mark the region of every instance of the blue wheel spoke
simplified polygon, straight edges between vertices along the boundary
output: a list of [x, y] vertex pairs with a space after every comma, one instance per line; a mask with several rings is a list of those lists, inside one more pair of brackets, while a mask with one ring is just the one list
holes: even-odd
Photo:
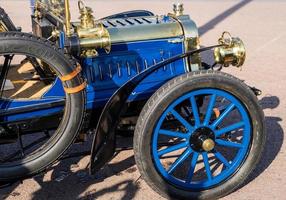
[[244, 146], [240, 143], [232, 142], [220, 139], [217, 139], [216, 142], [217, 144], [228, 147], [237, 148], [241, 148]]
[[180, 123], [186, 127], [184, 128], [187, 128], [190, 133], [193, 129], [193, 127], [188, 123], [190, 122], [188, 122], [178, 113], [173, 109], [172, 111], [171, 109], [171, 113], [175, 116], [176, 119], [180, 121]]
[[186, 139], [188, 136], [188, 135], [184, 133], [171, 131], [167, 130], [160, 129], [159, 132], [159, 134], [165, 135], [173, 137], [177, 137]]
[[202, 154], [205, 168], [205, 170], [209, 181], [210, 180], [212, 179], [212, 174], [209, 163], [207, 152], [203, 152]]
[[170, 153], [186, 147], [188, 146], [188, 143], [186, 142], [181, 143], [176, 145], [174, 145], [170, 147], [168, 147], [160, 151], [158, 151], [158, 156], [160, 157], [168, 153]]
[[182, 164], [185, 159], [186, 161], [186, 157], [187, 159], [192, 152], [192, 150], [193, 149], [189, 148], [187, 149], [186, 149], [182, 155], [178, 158], [176, 160], [171, 166], [168, 171], [168, 174], [170, 174], [174, 172], [176, 168]]
[[235, 106], [232, 102], [226, 109], [212, 125], [213, 128], [217, 127], [228, 114], [234, 109]]
[[211, 97], [208, 108], [206, 114], [203, 124], [205, 126], [209, 125], [210, 120], [213, 112], [213, 108], [216, 101], [216, 96], [214, 93]]
[[[200, 89], [188, 92], [174, 99], [163, 112], [156, 124], [150, 145], [152, 150], [152, 157], [154, 166], [162, 178], [167, 182], [179, 188], [186, 190], [194, 191], [198, 190], [201, 191], [208, 190], [218, 185], [222, 184], [235, 174], [238, 169], [243, 165], [243, 161], [247, 158], [249, 148], [251, 145], [251, 136], [252, 132], [251, 121], [248, 108], [241, 103], [240, 99], [229, 92], [221, 89], [209, 88], [202, 88]], [[205, 135], [215, 142], [213, 151], [196, 151], [191, 147], [196, 144], [190, 144], [199, 139], [203, 140]], [[201, 98], [205, 101], [202, 109], [197, 98]], [[172, 123], [176, 128], [167, 128], [167, 121]], [[166, 139], [171, 141], [163, 147], [161, 142]], [[238, 119], [235, 118], [238, 113]], [[174, 140], [178, 142], [170, 142]]]
[[225, 128], [219, 130], [215, 132], [216, 137], [222, 136], [221, 135], [231, 131], [235, 130], [244, 126], [246, 124], [242, 121], [237, 123], [236, 123]]
[[191, 182], [194, 174], [195, 169], [199, 155], [199, 153], [195, 152], [194, 152], [191, 162], [191, 163], [188, 173], [186, 182], [189, 183]]
[[230, 164], [228, 160], [220, 153], [216, 151], [215, 150], [214, 154], [228, 169], [230, 166]]
[[193, 95], [190, 99], [192, 108], [192, 111], [194, 116], [195, 122], [195, 126], [199, 126], [200, 122], [199, 112], [198, 109], [195, 97]]

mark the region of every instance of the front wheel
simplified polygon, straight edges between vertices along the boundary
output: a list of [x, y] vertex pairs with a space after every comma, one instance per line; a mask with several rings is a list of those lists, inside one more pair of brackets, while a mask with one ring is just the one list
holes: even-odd
[[226, 195], [238, 188], [248, 177], [260, 159], [265, 141], [265, 137], [263, 121], [265, 116], [257, 103], [257, 98], [249, 88], [241, 81], [225, 73], [210, 71], [201, 71], [180, 76], [170, 81], [160, 88], [147, 102], [140, 116], [135, 130], [134, 147], [136, 163], [145, 181], [157, 192], [167, 198], [186, 199], [215, 199]]

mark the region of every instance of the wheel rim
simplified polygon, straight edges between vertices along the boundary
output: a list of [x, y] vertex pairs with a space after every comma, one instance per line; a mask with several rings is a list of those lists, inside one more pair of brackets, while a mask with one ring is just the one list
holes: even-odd
[[[152, 139], [152, 156], [155, 167], [161, 176], [168, 182], [183, 189], [189, 189], [204, 190], [215, 186], [229, 179], [242, 165], [248, 153], [249, 148], [251, 144], [251, 123], [246, 109], [239, 100], [230, 93], [217, 89], [200, 89], [186, 94], [174, 101], [163, 113], [155, 126]], [[179, 124], [180, 130], [174, 130], [173, 125], [166, 124]], [[186, 106], [186, 102], [188, 102], [187, 110], [189, 115], [183, 112]], [[205, 103], [198, 106], [200, 100]]]

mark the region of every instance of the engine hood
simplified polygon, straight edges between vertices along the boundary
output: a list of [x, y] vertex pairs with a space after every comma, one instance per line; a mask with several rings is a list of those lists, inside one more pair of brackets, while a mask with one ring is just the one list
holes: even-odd
[[[190, 39], [198, 37], [198, 30], [196, 24], [191, 20], [189, 15], [185, 15], [177, 17], [173, 17], [168, 15], [162, 16], [151, 16], [123, 18], [104, 19], [100, 21], [108, 31], [110, 35], [111, 44], [133, 42], [137, 41], [152, 40], [162, 39], [169, 38], [175, 38], [180, 37], [183, 39]], [[80, 23], [76, 22], [73, 26], [76, 26]]]
[[191, 30], [188, 34], [188, 37], [198, 37], [198, 32], [195, 23], [187, 16], [184, 17], [184, 21], [188, 27], [184, 27], [179, 19], [174, 18], [169, 16], [148, 16], [146, 17], [142, 17], [114, 19], [104, 20], [103, 23], [105, 27], [106, 27], [110, 34], [112, 44], [117, 43], [122, 43], [136, 41], [159, 39], [169, 38], [180, 37], [184, 38], [185, 36], [186, 29]]

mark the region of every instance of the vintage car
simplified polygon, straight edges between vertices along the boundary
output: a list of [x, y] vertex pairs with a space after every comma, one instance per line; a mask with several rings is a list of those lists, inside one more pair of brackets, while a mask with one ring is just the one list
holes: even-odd
[[[86, 6], [82, 0], [78, 1], [80, 17], [78, 22], [71, 22], [71, 16], [69, 0], [32, 0], [32, 34], [24, 33], [16, 27], [1, 7], [0, 14], [0, 184], [5, 184], [31, 177], [48, 169], [68, 148], [76, 140], [83, 140], [86, 135], [95, 135], [91, 152], [91, 173], [96, 173], [114, 156], [117, 134], [133, 136], [135, 160], [142, 177], [151, 188], [166, 198], [183, 199], [214, 199], [227, 195], [241, 186], [256, 166], [261, 156], [265, 140], [264, 123], [264, 116], [256, 97], [261, 92], [236, 78], [220, 71], [227, 66], [241, 67], [245, 59], [245, 49], [242, 41], [225, 31], [219, 39], [217, 46], [201, 47], [197, 26], [188, 14], [184, 14], [183, 4], [174, 4], [173, 12], [160, 16], [144, 10], [139, 10], [121, 13], [99, 19], [94, 18], [92, 9]], [[201, 53], [206, 51], [214, 54], [213, 65], [202, 60]]]

